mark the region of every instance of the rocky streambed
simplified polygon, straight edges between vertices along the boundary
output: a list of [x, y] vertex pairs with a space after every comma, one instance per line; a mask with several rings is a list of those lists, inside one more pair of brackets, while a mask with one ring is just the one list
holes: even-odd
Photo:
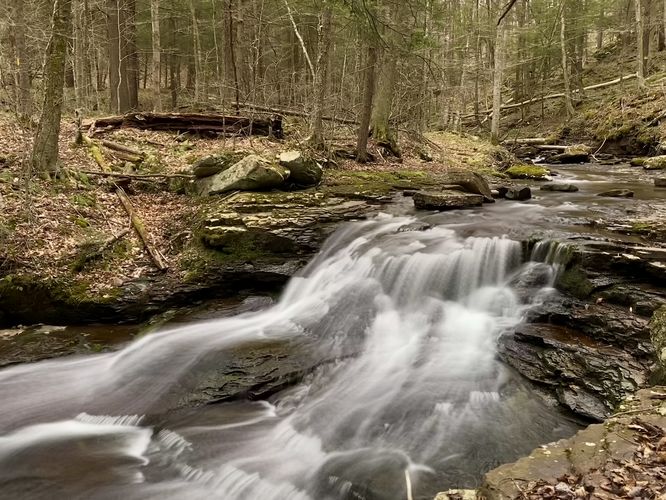
[[[444, 191], [445, 207], [462, 197], [476, 205], [491, 201], [492, 193], [453, 176], [337, 174], [324, 185], [298, 192], [236, 192], [205, 202], [193, 228], [196, 240], [191, 252], [192, 265], [186, 278], [155, 275], [129, 284], [103, 300], [89, 300], [53, 290], [46, 284], [17, 277], [2, 282], [2, 320], [6, 323], [44, 322], [116, 322], [119, 317], [130, 323], [155, 318], [143, 328], [130, 327], [107, 338], [96, 330], [48, 328], [5, 330], [0, 337], [0, 364], [5, 365], [60, 355], [104, 351], [164, 323], [245, 313], [265, 307], [286, 281], [300, 270], [339, 224], [385, 212], [414, 214], [418, 222], [402, 231], [426, 231], [441, 224], [464, 236], [509, 236], [523, 245], [523, 259], [533, 261], [533, 270], [511, 285], [529, 301], [534, 288], [548, 282], [549, 264], [558, 269], [554, 289], [528, 312], [525, 322], [498, 337], [498, 357], [530, 383], [548, 404], [557, 406], [580, 422], [608, 420], [615, 412], [631, 411], [631, 416], [617, 418], [609, 425], [593, 426], [567, 441], [539, 450], [514, 465], [505, 465], [487, 474], [481, 490], [488, 498], [515, 498], [532, 483], [593, 469], [602, 460], [628, 459], [636, 450], [614, 448], [637, 415], [657, 415], [649, 422], [662, 427], [660, 400], [643, 389], [658, 381], [657, 354], [650, 333], [650, 318], [666, 301], [666, 250], [659, 239], [664, 227], [657, 214], [666, 213], [666, 193], [655, 186], [651, 174], [624, 164], [615, 166], [555, 166], [556, 182], [530, 179], [491, 181], [491, 187], [519, 192], [529, 187], [530, 199], [505, 199], [473, 210], [416, 211], [411, 195], [415, 192], [439, 193], [442, 187], [458, 186], [454, 192]], [[297, 342], [257, 342], [235, 350], [223, 369], [212, 365], [178, 405], [181, 409], [216, 402], [263, 400], [292, 386], [317, 369], [340, 358], [341, 353], [329, 356]], [[252, 298], [208, 305], [200, 301], [211, 294], [234, 295], [241, 293]], [[597, 195], [610, 189], [629, 189], [636, 194], [631, 198], [605, 198]], [[539, 186], [572, 185], [577, 188], [539, 190]], [[353, 348], [341, 356], [356, 356]]]

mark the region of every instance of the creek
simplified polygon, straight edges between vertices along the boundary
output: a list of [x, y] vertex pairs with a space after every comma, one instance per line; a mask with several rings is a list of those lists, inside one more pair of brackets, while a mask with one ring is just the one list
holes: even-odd
[[[167, 327], [136, 339], [117, 351], [19, 364], [0, 370], [0, 498], [137, 499], [162, 498], [193, 499], [405, 499], [429, 499], [446, 488], [478, 486], [484, 472], [528, 453], [536, 446], [574, 434], [582, 422], [553, 405], [498, 357], [498, 338], [512, 334], [533, 309], [549, 302], [560, 265], [552, 246], [523, 244], [528, 238], [557, 241], [611, 238], [633, 244], [639, 239], [580, 223], [600, 213], [612, 220], [617, 214], [658, 203], [662, 195], [628, 166], [561, 167], [559, 181], [573, 182], [581, 188], [577, 193], [544, 192], [527, 203], [503, 201], [481, 209], [437, 214], [412, 212], [406, 198], [386, 207], [385, 214], [339, 227], [305, 269], [292, 279], [276, 302], [248, 312]], [[232, 398], [220, 397], [220, 385], [243, 385], [236, 378], [239, 349], [267, 353], [274, 349], [298, 353], [297, 367], [269, 391]], [[637, 196], [629, 201], [595, 196], [608, 186], [633, 188]], [[264, 362], [250, 357], [249, 367]]]

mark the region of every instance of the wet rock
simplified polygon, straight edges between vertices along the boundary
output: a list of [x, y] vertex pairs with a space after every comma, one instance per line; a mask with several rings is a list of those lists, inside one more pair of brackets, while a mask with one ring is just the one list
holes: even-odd
[[648, 361], [636, 359], [630, 354], [592, 338], [579, 331], [550, 324], [528, 324], [520, 326], [514, 334], [501, 337], [499, 344], [499, 352], [502, 359], [530, 380], [549, 388], [554, 393], [561, 404], [576, 413], [587, 418], [601, 420], [609, 416], [616, 405], [625, 397], [645, 385], [648, 377]]
[[657, 156], [646, 159], [642, 167], [647, 170], [661, 170], [666, 169], [666, 155], [660, 155], [662, 156]]
[[227, 169], [242, 159], [243, 155], [242, 153], [225, 153], [223, 154], [210, 155], [196, 161], [192, 166], [192, 172], [196, 178], [203, 178], [211, 176], [221, 172]]
[[434, 192], [424, 192], [420, 191], [413, 195], [414, 204], [416, 208], [430, 210], [439, 210], [441, 211], [477, 207], [483, 204], [484, 198], [482, 195], [465, 193], [452, 191]]
[[518, 201], [523, 201], [531, 199], [532, 195], [530, 187], [512, 187], [514, 188], [509, 188], [505, 196], [506, 199]]
[[634, 196], [634, 192], [628, 189], [614, 189], [597, 194], [597, 196], [607, 197], [626, 198], [631, 198]]
[[545, 180], [548, 178], [549, 172], [546, 168], [535, 165], [515, 165], [506, 170], [504, 173], [513, 179], [522, 179]]
[[666, 178], [656, 178], [655, 177], [654, 182], [655, 187], [662, 187], [666, 188]]
[[404, 197], [413, 197], [415, 193], [419, 192], [418, 191], [418, 189], [404, 189], [402, 193]]
[[460, 186], [462, 190], [468, 193], [482, 195], [485, 202], [494, 202], [492, 194], [489, 186], [485, 179], [478, 173], [470, 171], [449, 171], [444, 175], [443, 180], [447, 185]]
[[323, 174], [322, 168], [314, 159], [307, 156], [303, 153], [298, 151], [289, 151], [281, 153], [278, 157], [280, 165], [284, 167], [290, 172], [289, 176], [289, 180], [299, 186], [312, 186], [316, 185], [321, 181]]
[[632, 158], [630, 161], [630, 165], [633, 166], [644, 166], [647, 159], [648, 158], [642, 157], [635, 157], [637, 158]]
[[666, 306], [663, 306], [655, 312], [650, 322], [650, 337], [656, 353], [658, 365], [656, 376], [662, 384], [666, 379]]
[[552, 183], [550, 184], [545, 184], [540, 187], [541, 192], [542, 191], [568, 192], [575, 192], [580, 191], [578, 187], [572, 184], [556, 183]]
[[666, 291], [646, 283], [619, 283], [613, 285], [597, 294], [597, 300], [602, 299], [604, 302], [625, 307], [627, 311], [644, 317], [650, 318], [657, 309], [666, 305]]
[[442, 492], [437, 495], [434, 500], [477, 500], [477, 490], [465, 489], [453, 489], [445, 492]]
[[197, 181], [199, 193], [205, 195], [214, 195], [236, 190], [247, 191], [259, 191], [272, 189], [283, 185], [285, 181], [289, 176], [289, 171], [282, 167], [256, 155], [250, 155], [227, 169], [215, 175]]
[[569, 164], [585, 163], [589, 161], [591, 151], [589, 147], [584, 145], [576, 145], [567, 147], [564, 153], [553, 155], [548, 161], [552, 163]]
[[[601, 492], [608, 491], [611, 481], [598, 471], [602, 468], [614, 473], [618, 470], [621, 485], [623, 472], [621, 468], [622, 464], [636, 465], [637, 457], [642, 456], [646, 447], [644, 437], [645, 427], [636, 424], [637, 420], [647, 427], [666, 428], [666, 402], [659, 398], [666, 388], [659, 387], [651, 389], [642, 389], [634, 396], [629, 398], [618, 408], [629, 413], [620, 413], [603, 424], [590, 425], [570, 438], [539, 447], [528, 456], [514, 463], [503, 465], [487, 473], [479, 492], [486, 500], [506, 500], [525, 497], [525, 486], [541, 481], [554, 485], [560, 485], [562, 477], [583, 477], [583, 482], [591, 489], [587, 491]], [[561, 498], [574, 498], [574, 495], [567, 494]], [[538, 498], [531, 494], [529, 498]], [[559, 498], [556, 494], [553, 498]]]
[[491, 189], [491, 194], [494, 199], [498, 199], [502, 197], [500, 193], [499, 189]]
[[654, 351], [651, 343], [647, 319], [631, 313], [627, 308], [602, 302], [588, 303], [561, 296], [551, 298], [543, 304], [531, 310], [528, 314], [528, 321], [534, 323], [547, 323], [565, 327], [579, 332], [597, 342], [620, 348], [637, 358], [650, 358]]
[[506, 198], [506, 195], [511, 188], [511, 186], [498, 186], [496, 190], [497, 190], [498, 196], [500, 198]]

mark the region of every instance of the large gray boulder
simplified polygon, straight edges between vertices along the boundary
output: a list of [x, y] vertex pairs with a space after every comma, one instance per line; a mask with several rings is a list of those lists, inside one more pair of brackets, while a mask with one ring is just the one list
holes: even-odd
[[475, 172], [462, 170], [447, 172], [444, 176], [445, 184], [461, 186], [462, 190], [468, 193], [482, 195], [485, 202], [493, 202], [494, 201], [490, 187], [482, 175]]
[[247, 191], [257, 191], [268, 190], [282, 186], [289, 176], [289, 171], [283, 167], [264, 158], [256, 155], [250, 155], [225, 170], [207, 178], [197, 181], [199, 193], [203, 195], [214, 195], [236, 190]]
[[441, 211], [476, 207], [481, 206], [484, 200], [484, 196], [477, 194], [471, 194], [453, 191], [443, 191], [441, 192], [418, 192], [414, 193], [413, 198], [415, 207], [420, 209], [437, 210]]
[[289, 170], [290, 174], [289, 180], [295, 184], [301, 186], [310, 186], [317, 185], [321, 180], [323, 175], [323, 171], [320, 165], [312, 158], [307, 156], [303, 153], [298, 151], [289, 151], [281, 153], [278, 157], [279, 164]]
[[242, 159], [243, 155], [237, 152], [235, 153], [222, 153], [211, 155], [209, 155], [198, 160], [192, 165], [192, 172], [196, 178], [203, 178], [214, 175], [228, 169]]

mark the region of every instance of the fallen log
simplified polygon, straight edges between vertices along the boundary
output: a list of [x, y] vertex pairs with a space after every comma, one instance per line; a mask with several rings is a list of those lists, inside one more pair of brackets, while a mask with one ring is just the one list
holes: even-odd
[[[518, 108], [547, 100], [556, 99], [565, 97], [565, 93], [554, 93], [545, 96], [537, 97], [517, 103], [509, 104], [505, 104], [500, 107], [501, 110], [506, 110]], [[619, 77], [613, 80], [584, 87], [582, 91], [586, 91], [609, 87], [615, 85], [637, 78], [637, 74], [636, 73]], [[478, 111], [478, 115], [485, 115], [492, 114], [492, 109]], [[462, 119], [467, 119], [476, 117], [477, 113], [463, 115]], [[580, 89], [574, 89], [571, 94], [576, 94], [580, 93]]]
[[168, 179], [177, 178], [194, 179], [195, 175], [185, 174], [135, 174], [115, 172], [105, 172], [80, 170], [76, 172], [88, 175], [107, 177], [112, 177], [145, 180], [153, 178], [161, 178]]
[[[125, 115], [97, 118], [94, 122], [95, 132], [121, 128], [133, 128], [143, 130], [186, 132], [229, 136], [240, 135], [254, 135], [273, 136], [277, 138], [283, 138], [282, 120], [281, 116], [277, 115], [266, 118], [258, 117], [226, 116], [221, 114], [183, 113], [147, 113], [129, 113]], [[84, 128], [90, 124], [83, 123]]]
[[102, 140], [101, 145], [110, 150], [114, 156], [124, 161], [128, 161], [132, 163], [139, 163], [145, 159], [144, 153], [136, 149], [114, 142], [107, 140]]
[[547, 150], [562, 151], [566, 151], [569, 147], [570, 146], [562, 145], [556, 145], [542, 144], [538, 144], [540, 145], [535, 145], [536, 148], [540, 150]]
[[507, 140], [503, 141], [502, 145], [545, 145], [549, 142], [547, 138], [517, 138], [515, 139]]
[[126, 193], [120, 186], [116, 186], [116, 193], [129, 217], [132, 225], [139, 236], [146, 250], [156, 266], [159, 270], [164, 271], [168, 269], [168, 266], [163, 256], [159, 252], [151, 243], [142, 220], [139, 217], [134, 211], [130, 201]]
[[[144, 245], [148, 253], [158, 269], [163, 271], [169, 268], [166, 262], [162, 255], [151, 244], [142, 221], [134, 211], [130, 201], [122, 187], [113, 181], [113, 185], [116, 189], [116, 193], [123, 207], [129, 216], [132, 225], [138, 234]], [[89, 147], [91, 154], [96, 162], [103, 172], [82, 172], [91, 175], [101, 175], [109, 177], [119, 176], [111, 171], [105, 160], [102, 152], [98, 145], [87, 135], [82, 135], [84, 143]], [[137, 174], [122, 174], [121, 177], [127, 178]]]
[[[311, 118], [311, 113], [303, 111], [283, 108], [277, 108], [251, 104], [241, 104], [238, 106], [242, 109], [257, 110], [255, 111], [270, 113], [285, 116], [293, 116], [307, 118]], [[354, 119], [350, 119], [339, 117], [324, 115], [326, 116], [322, 116], [322, 120], [351, 125], [358, 125], [358, 121]]]

